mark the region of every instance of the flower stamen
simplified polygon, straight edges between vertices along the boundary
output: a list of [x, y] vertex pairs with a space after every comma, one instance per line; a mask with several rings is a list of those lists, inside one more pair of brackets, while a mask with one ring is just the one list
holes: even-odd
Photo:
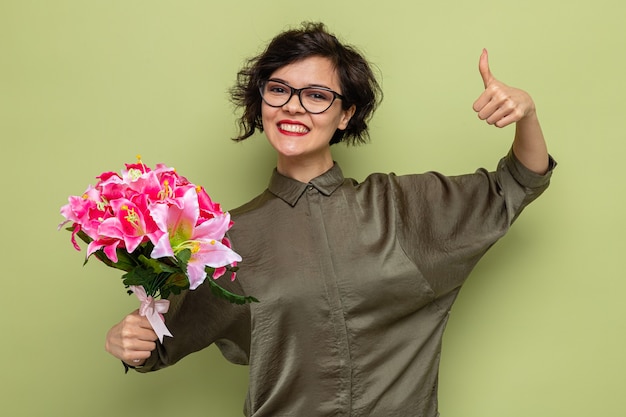
[[105, 211], [105, 210], [109, 203], [108, 202], [106, 199], [102, 198], [100, 201], [96, 202], [96, 206], [99, 211]]
[[170, 188], [168, 180], [164, 180], [163, 184], [163, 188], [158, 194], [158, 198], [162, 200], [166, 199], [167, 198], [171, 198], [173, 194], [173, 190]]
[[141, 165], [143, 169], [143, 173], [146, 173], [146, 167], [142, 161], [140, 153], [136, 155], [137, 163]]
[[200, 251], [201, 247], [200, 243], [196, 241], [194, 241], [192, 245], [191, 251], [192, 253], [196, 253]]
[[139, 226], [139, 217], [135, 210], [132, 208], [130, 208], [126, 205], [121, 206], [122, 210], [127, 211], [127, 215], [123, 218], [136, 228], [140, 227]]
[[131, 179], [131, 181], [135, 181], [139, 179], [143, 174], [140, 169], [132, 168], [128, 170], [128, 174]]

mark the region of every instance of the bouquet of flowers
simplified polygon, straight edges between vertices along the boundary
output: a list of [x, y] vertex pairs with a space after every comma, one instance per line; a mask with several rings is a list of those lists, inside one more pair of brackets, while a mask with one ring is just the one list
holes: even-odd
[[232, 225], [229, 212], [223, 212], [219, 204], [213, 202], [204, 189], [191, 183], [172, 168], [158, 163], [154, 169], [145, 166], [138, 155], [136, 164], [126, 164], [120, 175], [114, 172], [105, 172], [98, 176], [97, 185], [88, 187], [81, 196], [69, 196], [69, 203], [60, 208], [65, 220], [58, 228], [70, 222], [71, 241], [75, 249], [80, 251], [76, 236], [87, 244], [86, 262], [92, 254], [108, 266], [125, 271], [121, 278], [129, 294], [135, 293], [141, 302], [140, 313], [148, 318], [162, 343], [164, 336], [172, 336], [166, 326], [162, 315], [169, 307], [168, 296], [187, 289], [194, 290], [210, 275], [212, 279], [207, 280], [213, 292], [231, 302], [241, 304], [258, 300], [231, 293], [213, 281], [229, 272], [234, 281], [241, 257], [234, 251], [225, 235]]

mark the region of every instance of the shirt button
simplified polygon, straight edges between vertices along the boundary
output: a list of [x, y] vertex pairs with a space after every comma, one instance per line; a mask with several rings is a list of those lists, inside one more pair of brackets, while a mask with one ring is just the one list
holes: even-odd
[[307, 188], [308, 191], [313, 191], [314, 189], [315, 188], [311, 185], [310, 184]]

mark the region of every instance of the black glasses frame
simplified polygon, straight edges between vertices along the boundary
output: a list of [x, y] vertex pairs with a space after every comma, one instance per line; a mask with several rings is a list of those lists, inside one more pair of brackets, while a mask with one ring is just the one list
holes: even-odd
[[[268, 106], [276, 108], [282, 107], [290, 101], [294, 94], [297, 95], [301, 106], [310, 114], [319, 114], [324, 112], [328, 110], [332, 105], [336, 99], [345, 100], [345, 97], [331, 89], [324, 87], [306, 87], [297, 89], [281, 81], [273, 79], [269, 79], [269, 80], [262, 82], [259, 88], [260, 93], [263, 100]], [[328, 92], [332, 94], [333, 98], [327, 108], [321, 111], [313, 112], [306, 108], [302, 100], [301, 93], [305, 90], [320, 90]], [[284, 103], [280, 105], [273, 105], [267, 102], [263, 94], [264, 89], [266, 84], [270, 82], [281, 84], [290, 90], [290, 94]]]

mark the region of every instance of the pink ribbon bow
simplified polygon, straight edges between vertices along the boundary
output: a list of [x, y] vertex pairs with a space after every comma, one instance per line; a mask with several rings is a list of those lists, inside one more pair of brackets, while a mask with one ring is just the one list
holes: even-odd
[[169, 300], [156, 300], [152, 297], [147, 295], [144, 288], [140, 286], [129, 286], [130, 290], [137, 296], [141, 303], [139, 310], [141, 316], [146, 316], [158, 337], [162, 344], [164, 336], [173, 337], [165, 325], [162, 314], [167, 312], [169, 308]]

